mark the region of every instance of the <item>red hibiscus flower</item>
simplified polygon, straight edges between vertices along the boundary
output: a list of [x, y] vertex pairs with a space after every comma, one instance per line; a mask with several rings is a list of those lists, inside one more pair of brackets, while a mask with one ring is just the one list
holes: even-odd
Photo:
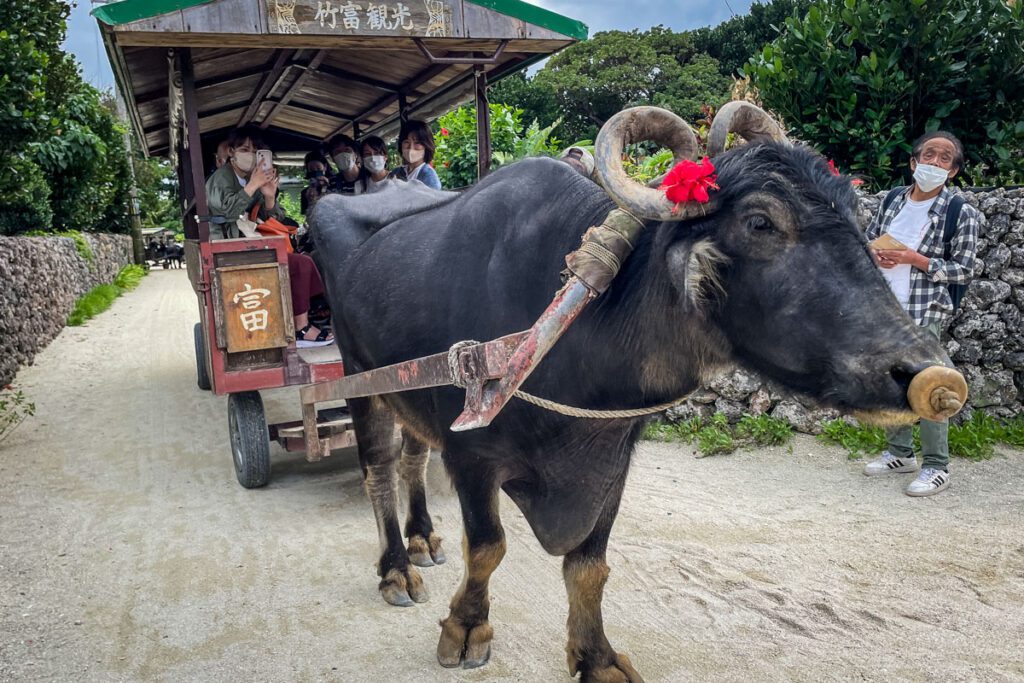
[[828, 162], [828, 167], [831, 173], [836, 176], [841, 175], [835, 164], [833, 160], [829, 159]]
[[448, 137], [450, 134], [449, 130], [446, 128], [442, 127], [440, 130], [440, 135], [444, 137]]
[[715, 183], [716, 179], [715, 168], [707, 156], [699, 163], [688, 160], [683, 160], [671, 169], [662, 182], [661, 187], [665, 192], [667, 199], [677, 205], [694, 200], [699, 203], [707, 203], [709, 199], [708, 189], [719, 189]]

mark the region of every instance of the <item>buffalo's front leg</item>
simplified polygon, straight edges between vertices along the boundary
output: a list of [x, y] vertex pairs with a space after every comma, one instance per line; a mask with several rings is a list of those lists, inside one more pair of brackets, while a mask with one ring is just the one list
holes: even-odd
[[353, 399], [348, 402], [356, 432], [360, 463], [363, 471], [365, 489], [373, 507], [378, 530], [381, 554], [378, 564], [378, 573], [381, 578], [379, 589], [385, 601], [395, 606], [410, 606], [415, 602], [425, 602], [428, 596], [418, 571], [412, 566], [402, 537], [397, 515], [398, 487], [395, 463], [398, 455], [394, 440], [394, 418], [389, 408], [378, 399]]
[[580, 673], [582, 683], [644, 683], [625, 655], [617, 654], [609, 643], [604, 632], [601, 607], [604, 587], [609, 574], [609, 568], [605, 561], [607, 542], [617, 512], [621, 488], [610, 497], [612, 501], [603, 512], [594, 530], [584, 543], [566, 555], [563, 564], [563, 574], [568, 596], [569, 609], [567, 624], [568, 631], [567, 658], [570, 675]]
[[481, 666], [489, 660], [493, 630], [488, 621], [489, 609], [488, 583], [491, 575], [504, 557], [506, 546], [498, 512], [497, 485], [484, 473], [462, 472], [461, 480], [456, 482], [464, 523], [463, 551], [465, 566], [463, 582], [451, 600], [449, 616], [441, 622], [442, 631], [437, 649], [438, 661], [442, 666], [472, 668]]
[[405, 527], [405, 535], [408, 540], [408, 554], [411, 562], [417, 566], [426, 567], [444, 563], [446, 558], [441, 547], [441, 537], [434, 533], [432, 521], [427, 508], [425, 485], [426, 472], [430, 454], [428, 445], [403, 427], [402, 434], [402, 450], [398, 468], [400, 476], [406, 487], [408, 510]]

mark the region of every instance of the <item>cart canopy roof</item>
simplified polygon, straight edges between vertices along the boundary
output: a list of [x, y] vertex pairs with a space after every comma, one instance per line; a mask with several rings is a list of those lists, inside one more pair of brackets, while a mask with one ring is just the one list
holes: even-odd
[[414, 0], [375, 2], [364, 0], [122, 0], [93, 9], [132, 123], [148, 154], [174, 156], [175, 138], [182, 125], [182, 59], [190, 60], [196, 96], [199, 130], [205, 149], [210, 149], [234, 127], [249, 124], [263, 128], [274, 151], [310, 149], [337, 133], [392, 136], [399, 126], [399, 102], [403, 99], [410, 118], [432, 119], [474, 96], [474, 69], [485, 68], [490, 84], [588, 36], [585, 24], [518, 0]]

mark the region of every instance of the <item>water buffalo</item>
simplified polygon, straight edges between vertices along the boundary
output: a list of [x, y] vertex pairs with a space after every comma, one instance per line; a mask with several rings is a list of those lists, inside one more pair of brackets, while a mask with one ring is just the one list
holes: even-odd
[[[352, 373], [444, 351], [460, 340], [488, 340], [530, 327], [560, 287], [565, 255], [577, 247], [587, 227], [600, 224], [616, 203], [650, 219], [611, 287], [587, 308], [523, 386], [527, 392], [566, 404], [595, 409], [644, 407], [684, 396], [721, 364], [737, 362], [787, 387], [847, 411], [908, 416], [908, 383], [925, 367], [950, 363], [940, 344], [913, 324], [896, 302], [873, 263], [855, 221], [855, 196], [848, 179], [833, 175], [820, 154], [782, 141], [761, 110], [743, 105], [715, 124], [711, 145], [721, 147], [730, 128], [755, 141], [716, 156], [719, 189], [709, 203], [672, 209], [660, 192], [628, 181], [617, 164], [622, 144], [651, 127], [636, 113], [603, 132], [597, 155], [605, 189], [556, 159], [529, 159], [501, 169], [461, 195], [395, 189], [361, 198], [323, 198], [311, 219], [344, 361]], [[567, 655], [570, 672], [586, 681], [641, 681], [628, 659], [613, 650], [602, 629], [601, 600], [608, 573], [606, 547], [643, 419], [589, 419], [566, 417], [513, 399], [488, 428], [457, 433], [448, 428], [463, 409], [463, 390], [446, 387], [351, 401], [365, 486], [374, 508], [381, 542], [380, 589], [386, 601], [403, 606], [427, 599], [420, 575], [409, 559], [426, 565], [443, 557], [426, 508], [422, 481], [429, 444], [439, 449], [460, 501], [463, 519], [465, 575], [443, 623], [436, 656], [443, 667], [484, 665], [490, 654], [488, 581], [506, 549], [499, 513], [499, 489], [506, 493], [522, 511], [546, 552], [561, 556], [569, 603]], [[404, 545], [397, 509], [399, 475], [410, 488]], [[662, 136], [696, 151], [689, 128]], [[407, 435], [401, 455], [391, 438], [396, 417]]]

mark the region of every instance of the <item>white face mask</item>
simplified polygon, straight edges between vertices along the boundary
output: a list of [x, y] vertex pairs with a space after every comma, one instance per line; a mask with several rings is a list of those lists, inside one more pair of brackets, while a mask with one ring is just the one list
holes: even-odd
[[949, 172], [943, 168], [931, 165], [918, 163], [916, 166], [913, 176], [918, 187], [924, 192], [929, 192], [936, 189], [944, 184], [948, 178]]
[[340, 171], [343, 172], [349, 171], [355, 166], [355, 157], [354, 153], [348, 152], [342, 152], [335, 155], [333, 158]]
[[378, 173], [384, 170], [386, 162], [386, 157], [382, 155], [372, 155], [364, 158], [364, 164], [367, 170], [372, 173]]
[[422, 162], [424, 158], [424, 150], [412, 148], [410, 147], [403, 152], [403, 156], [406, 162], [410, 164], [416, 164]]
[[255, 159], [256, 157], [254, 152], [235, 152], [234, 157], [235, 165], [244, 173], [249, 173], [255, 168]]

